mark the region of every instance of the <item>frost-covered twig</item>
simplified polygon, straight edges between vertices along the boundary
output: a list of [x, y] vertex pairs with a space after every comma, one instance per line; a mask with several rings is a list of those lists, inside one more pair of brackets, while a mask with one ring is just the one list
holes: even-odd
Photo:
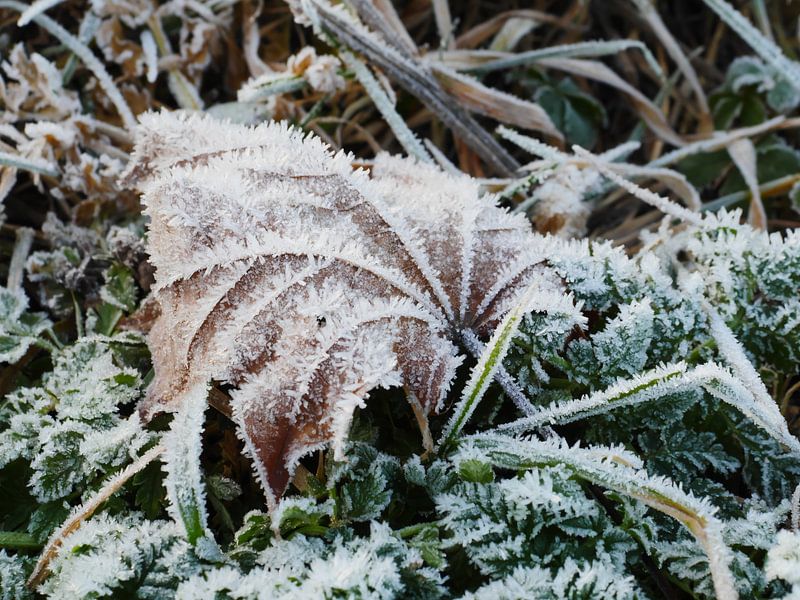
[[25, 170], [33, 173], [42, 174], [51, 177], [58, 177], [59, 173], [56, 167], [44, 160], [27, 158], [21, 156], [0, 151], [0, 165], [12, 168]]
[[7, 288], [11, 290], [21, 289], [23, 283], [25, 264], [33, 242], [34, 232], [31, 228], [25, 227], [21, 227], [16, 230], [16, 241], [10, 262], [8, 271]]
[[77, 529], [83, 521], [91, 517], [94, 512], [132, 477], [165, 452], [165, 447], [159, 444], [147, 451], [139, 458], [124, 469], [107, 480], [101, 489], [87, 501], [73, 510], [71, 515], [50, 537], [33, 571], [28, 580], [28, 586], [34, 589], [43, 581], [47, 574], [48, 565], [56, 555], [61, 544], [66, 537]]
[[400, 143], [409, 155], [429, 164], [434, 162], [429, 153], [413, 132], [409, 129], [402, 117], [398, 114], [393, 104], [384, 90], [365, 64], [347, 50], [340, 50], [339, 56], [347, 66], [353, 72], [391, 128]]
[[572, 147], [576, 155], [584, 158], [603, 175], [636, 197], [660, 210], [666, 214], [696, 226], [702, 226], [703, 218], [696, 212], [687, 209], [677, 204], [671, 200], [642, 187], [638, 186], [616, 173], [607, 165], [597, 157], [586, 150], [576, 145]]

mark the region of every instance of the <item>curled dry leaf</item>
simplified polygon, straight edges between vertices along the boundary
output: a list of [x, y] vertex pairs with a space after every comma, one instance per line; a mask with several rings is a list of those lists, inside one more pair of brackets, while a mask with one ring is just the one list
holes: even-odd
[[353, 414], [374, 387], [403, 386], [424, 431], [430, 411], [439, 411], [460, 360], [457, 344], [466, 333], [486, 336], [529, 285], [538, 277], [544, 286], [557, 287], [539, 268], [545, 246], [523, 217], [511, 215], [478, 195], [477, 183], [464, 176], [455, 177], [409, 159], [378, 156], [370, 173], [352, 168], [352, 156], [332, 152], [318, 139], [276, 123], [250, 128], [218, 122], [210, 118], [163, 113], [144, 115], [127, 181], [140, 189], [151, 221], [148, 242], [151, 259], [157, 270], [154, 294], [162, 310], [149, 335], [156, 376], [140, 411], [145, 416], [179, 409], [211, 380], [230, 384], [233, 415], [271, 507], [276, 504], [301, 456], [331, 443], [340, 452]]

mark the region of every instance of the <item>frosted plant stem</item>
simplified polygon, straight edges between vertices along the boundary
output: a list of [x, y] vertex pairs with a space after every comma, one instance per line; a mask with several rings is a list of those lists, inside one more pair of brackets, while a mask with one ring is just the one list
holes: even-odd
[[[710, 111], [706, 96], [695, 71], [690, 62], [669, 30], [664, 23], [652, 0], [633, 0], [640, 12], [677, 66], [689, 84], [697, 100], [704, 119], [709, 119]], [[709, 120], [708, 125], [712, 125]]]
[[339, 56], [346, 65], [353, 72], [391, 128], [400, 143], [409, 155], [427, 163], [435, 163], [424, 146], [406, 124], [397, 112], [393, 104], [367, 66], [350, 52], [340, 48]]
[[17, 169], [25, 170], [34, 173], [46, 175], [52, 177], [58, 177], [59, 173], [53, 165], [45, 161], [41, 160], [28, 159], [18, 155], [4, 152], [0, 152], [0, 165]]
[[[88, 46], [94, 37], [102, 21], [91, 9], [85, 13], [85, 15], [79, 27], [78, 40], [83, 44]], [[63, 69], [62, 85], [67, 87], [73, 76], [79, 60], [75, 54], [71, 53]]]
[[667, 198], [635, 184], [616, 173], [599, 158], [577, 145], [572, 147], [576, 155], [585, 159], [598, 171], [604, 176], [636, 197], [660, 210], [666, 214], [696, 226], [702, 226], [703, 218], [696, 212], [689, 210]]
[[800, 126], [800, 119], [795, 118], [789, 119], [781, 115], [757, 125], [730, 130], [726, 132], [716, 132], [711, 137], [689, 144], [665, 154], [647, 164], [646, 167], [659, 167], [677, 163], [685, 158], [696, 154], [715, 151], [727, 148], [732, 142], [745, 137], [750, 138], [777, 129], [792, 128]]
[[578, 399], [558, 402], [541, 409], [535, 414], [499, 426], [496, 430], [516, 434], [540, 428], [547, 425], [564, 424], [589, 417], [607, 413], [617, 409], [651, 402], [672, 394], [700, 388], [739, 411], [772, 437], [777, 442], [787, 447], [795, 453], [800, 455], [800, 445], [788, 430], [778, 412], [774, 402], [767, 404], [757, 399], [745, 383], [714, 363], [704, 364], [689, 370], [684, 362], [654, 369], [632, 379], [619, 381], [607, 389], [587, 395]]
[[31, 589], [35, 589], [47, 577], [49, 564], [56, 555], [64, 539], [79, 528], [82, 522], [91, 517], [98, 508], [117, 491], [132, 477], [161, 455], [165, 450], [164, 446], [160, 444], [152, 448], [124, 469], [107, 480], [101, 489], [92, 497], [74, 510], [72, 514], [50, 537], [27, 583]]
[[[44, 14], [39, 14], [32, 17], [33, 21], [54, 36], [72, 52], [82, 60], [86, 66], [97, 78], [99, 84], [104, 90], [116, 108], [127, 129], [133, 129], [136, 125], [136, 120], [130, 108], [111, 77], [102, 64], [87, 46], [61, 26]], [[0, 0], [0, 8], [9, 8], [23, 13], [30, 7], [15, 0]]]
[[31, 228], [22, 227], [16, 230], [16, 241], [11, 259], [9, 265], [9, 270], [7, 282], [7, 289], [14, 290], [21, 288], [23, 283], [25, 263], [33, 242], [34, 232]]
[[453, 21], [451, 16], [451, 12], [449, 8], [449, 0], [432, 0], [436, 25], [440, 40], [440, 47], [448, 49], [454, 47], [453, 31], [454, 31]]
[[[529, 415], [533, 413], [535, 409], [511, 374], [500, 364], [495, 375], [495, 379], [501, 386], [506, 394], [511, 398], [518, 410], [524, 414]], [[466, 330], [461, 337], [468, 351], [472, 354], [475, 359], [479, 359], [482, 354], [485, 350], [485, 344], [470, 330]]]
[[769, 393], [761, 378], [746, 355], [744, 348], [722, 318], [710, 303], [704, 300], [701, 306], [709, 318], [710, 332], [716, 343], [719, 352], [730, 366], [736, 376], [752, 395], [761, 417], [765, 424], [761, 426], [769, 431], [765, 425], [774, 431], [773, 435], [785, 446], [796, 455], [800, 457], [800, 441], [788, 429], [786, 421], [780, 411], [776, 402]]
[[522, 319], [527, 311], [533, 295], [540, 288], [537, 280], [523, 292], [521, 300], [506, 314], [489, 341], [472, 371], [469, 379], [462, 393], [461, 399], [454, 409], [453, 415], [444, 429], [438, 446], [440, 450], [450, 447], [459, 435], [462, 429], [473, 413], [492, 381], [509, 349], [514, 336]]
[[795, 489], [792, 495], [791, 502], [791, 520], [792, 528], [796, 531], [800, 531], [800, 484]]
[[30, 22], [37, 16], [44, 13], [48, 10], [63, 2], [63, 0], [36, 0], [21, 14], [17, 22], [18, 27], [22, 27], [26, 25]]
[[590, 58], [614, 55], [626, 50], [633, 49], [640, 50], [648, 65], [660, 80], [664, 80], [664, 74], [658, 62], [650, 50], [643, 42], [635, 40], [591, 40], [571, 44], [559, 45], [523, 52], [516, 53], [467, 68], [459, 69], [465, 71], [476, 71], [481, 73], [533, 64], [546, 58]]
[[407, 393], [407, 397], [422, 434], [423, 449], [424, 447], [426, 455], [434, 450], [434, 444], [429, 425], [428, 419], [421, 405], [415, 395], [409, 390]]
[[456, 176], [460, 176], [461, 172], [445, 155], [432, 141], [426, 138], [423, 142], [428, 151], [429, 151], [440, 168], [449, 174]]
[[146, 78], [149, 83], [155, 83], [158, 75], [158, 48], [151, 30], [143, 30], [140, 36], [140, 40], [146, 67]]
[[772, 31], [766, 6], [765, 0], [753, 0], [753, 8], [754, 16], [761, 30], [768, 39], [773, 42], [775, 41]]
[[[202, 101], [196, 89], [186, 78], [178, 68], [173, 68], [168, 71], [168, 87], [182, 109], [201, 111], [203, 107]], [[172, 51], [169, 41], [164, 32], [159, 18], [154, 13], [148, 18], [147, 22], [158, 50], [162, 56], [168, 56]]]
[[277, 76], [273, 73], [267, 73], [262, 76], [246, 83], [241, 87], [237, 94], [237, 98], [239, 102], [259, 102], [276, 95], [292, 93], [304, 89], [308, 84], [302, 77], [290, 74], [288, 75], [282, 74]]
[[557, 164], [568, 162], [572, 159], [572, 157], [558, 149], [532, 137], [523, 135], [512, 129], [501, 125], [496, 130], [499, 135], [505, 139], [513, 143], [531, 154], [542, 158]]

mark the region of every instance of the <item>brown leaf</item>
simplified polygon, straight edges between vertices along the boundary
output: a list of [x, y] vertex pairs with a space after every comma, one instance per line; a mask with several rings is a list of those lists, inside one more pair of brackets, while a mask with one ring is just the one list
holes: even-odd
[[512, 216], [478, 194], [477, 182], [407, 160], [379, 155], [369, 173], [351, 168], [352, 156], [331, 153], [321, 141], [277, 123], [251, 128], [217, 122], [210, 118], [163, 113], [144, 116], [127, 182], [140, 188], [150, 220], [149, 252], [157, 273], [154, 294], [162, 310], [149, 335], [156, 376], [140, 411], [146, 416], [181, 408], [190, 394], [213, 380], [230, 384], [233, 415], [272, 508], [276, 505], [302, 455], [331, 444], [340, 453], [355, 409], [375, 387], [404, 386], [424, 430], [426, 414], [440, 409], [460, 359], [456, 343], [466, 330], [485, 336], [537, 275], [544, 248], [523, 217]]

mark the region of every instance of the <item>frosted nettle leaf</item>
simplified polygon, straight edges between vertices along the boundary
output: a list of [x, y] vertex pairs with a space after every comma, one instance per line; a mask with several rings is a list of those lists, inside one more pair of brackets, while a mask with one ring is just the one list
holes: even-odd
[[472, 593], [468, 593], [463, 596], [463, 600], [514, 600], [518, 598], [537, 598], [551, 600], [579, 598], [617, 600], [643, 597], [633, 578], [620, 572], [618, 568], [607, 560], [588, 562], [577, 562], [570, 557], [554, 575], [550, 570], [539, 567], [520, 566], [504, 578], [485, 584]]
[[200, 566], [189, 545], [180, 535], [178, 528], [170, 522], [142, 520], [139, 514], [124, 516], [99, 515], [68, 535], [63, 542], [63, 549], [52, 563], [51, 575], [39, 591], [50, 598], [92, 598], [124, 596], [130, 588], [136, 589], [140, 598], [172, 598], [179, 579], [178, 572], [189, 578], [199, 571]]
[[74, 419], [88, 423], [110, 425], [116, 421], [115, 413], [118, 405], [129, 403], [138, 398], [140, 381], [138, 373], [130, 367], [120, 367], [115, 364], [114, 354], [110, 346], [112, 342], [124, 343], [125, 337], [107, 338], [99, 336], [87, 336], [75, 344], [66, 348], [54, 357], [54, 371], [46, 376], [44, 386], [48, 393], [57, 398], [59, 417], [63, 419]]
[[0, 362], [13, 363], [21, 359], [31, 346], [36, 343], [40, 335], [52, 325], [43, 313], [27, 313], [28, 303], [27, 297], [21, 289], [13, 290], [0, 286]]
[[157, 270], [154, 292], [162, 311], [150, 334], [156, 376], [140, 412], [147, 416], [184, 407], [190, 394], [214, 379], [232, 385], [232, 411], [271, 507], [275, 506], [301, 456], [331, 443], [340, 456], [353, 411], [373, 388], [403, 385], [423, 430], [430, 412], [439, 410], [460, 359], [455, 343], [464, 331], [486, 336], [539, 272], [545, 244], [537, 244], [525, 218], [510, 215], [479, 195], [476, 183], [467, 177], [454, 177], [408, 159], [378, 156], [370, 173], [352, 168], [350, 155], [331, 152], [321, 141], [277, 123], [252, 128], [217, 122], [209, 118], [162, 113], [143, 116], [128, 182], [140, 188], [151, 221], [148, 241], [151, 260]]
[[80, 453], [80, 442], [90, 430], [84, 423], [68, 420], [41, 431], [39, 438], [40, 450], [33, 460], [31, 466], [34, 472], [29, 483], [32, 492], [40, 502], [52, 501], [65, 496], [84, 480], [87, 471], [84, 459]]
[[654, 313], [649, 301], [646, 299], [642, 301], [620, 306], [620, 313], [610, 321], [603, 330], [595, 335], [592, 339], [595, 353], [606, 369], [615, 375], [633, 375], [641, 371], [646, 363], [648, 350], [652, 341]]

